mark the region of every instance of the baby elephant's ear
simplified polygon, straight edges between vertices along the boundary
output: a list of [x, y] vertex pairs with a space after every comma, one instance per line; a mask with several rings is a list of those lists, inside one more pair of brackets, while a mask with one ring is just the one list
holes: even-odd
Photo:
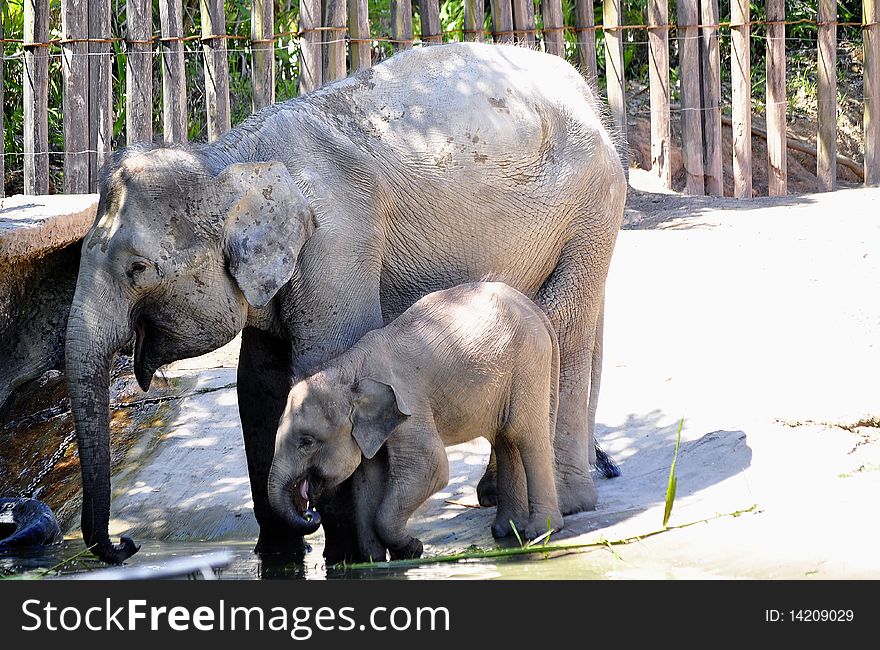
[[300, 250], [314, 229], [314, 216], [310, 206], [284, 165], [277, 162], [235, 164], [226, 169], [215, 181], [221, 185], [222, 193], [230, 198], [224, 231], [224, 250], [229, 270], [250, 305], [257, 308], [265, 306], [293, 275]]
[[371, 378], [366, 378], [358, 381], [352, 388], [354, 398], [352, 416], [353, 427], [352, 434], [365, 457], [372, 459], [397, 426], [412, 414], [399, 392], [393, 386]]

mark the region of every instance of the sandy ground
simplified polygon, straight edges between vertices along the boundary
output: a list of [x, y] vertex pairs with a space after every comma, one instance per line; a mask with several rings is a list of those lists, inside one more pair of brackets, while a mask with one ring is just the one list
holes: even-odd
[[[606, 343], [598, 438], [620, 465], [622, 477], [598, 480], [600, 503], [596, 511], [566, 518], [566, 529], [553, 540], [568, 543], [644, 535], [661, 528], [666, 488], [679, 420], [685, 418], [677, 465], [678, 491], [669, 525], [683, 527], [591, 555], [600, 575], [611, 577], [879, 578], [880, 572], [878, 500], [880, 490], [880, 190], [859, 189], [826, 194], [742, 201], [632, 192], [624, 231], [620, 233], [607, 288]], [[242, 540], [256, 537], [233, 385], [236, 343], [214, 354], [171, 366], [165, 373], [173, 393], [190, 396], [169, 401], [160, 421], [154, 422], [114, 479], [113, 530], [144, 539], [193, 540]], [[450, 448], [450, 485], [424, 505], [412, 520], [410, 528], [426, 542], [426, 554], [494, 544], [488, 530], [495, 510], [462, 506], [476, 503], [474, 488], [487, 458], [488, 444], [481, 441]]]

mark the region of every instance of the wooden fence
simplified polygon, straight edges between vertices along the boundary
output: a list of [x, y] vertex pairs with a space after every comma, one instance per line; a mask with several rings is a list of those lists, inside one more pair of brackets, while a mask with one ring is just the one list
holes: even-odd
[[[413, 0], [391, 0], [391, 34], [371, 37], [367, 0], [299, 0], [298, 32], [275, 33], [273, 0], [252, 0], [250, 37], [228, 35], [223, 0], [200, 0], [202, 34], [183, 34], [181, 0], [159, 0], [158, 31], [154, 31], [153, 0], [127, 0], [125, 36], [111, 36], [111, 0], [62, 0], [61, 38], [50, 39], [49, 0], [24, 0], [24, 32], [19, 39], [0, 28], [0, 42], [20, 44], [23, 50], [24, 192], [31, 195], [49, 192], [48, 103], [48, 59], [50, 50], [60, 50], [63, 59], [64, 193], [94, 192], [100, 167], [112, 144], [112, 44], [122, 42], [126, 53], [126, 142], [153, 141], [153, 92], [162, 92], [162, 139], [168, 143], [184, 142], [187, 130], [184, 42], [198, 39], [202, 47], [208, 139], [213, 140], [231, 127], [227, 42], [243, 40], [251, 55], [254, 111], [274, 101], [275, 46], [283, 36], [299, 39], [300, 92], [307, 92], [372, 64], [371, 55], [377, 42], [391, 42], [395, 51], [413, 46]], [[766, 0], [766, 21], [752, 22], [748, 0], [731, 0], [731, 22], [719, 23], [718, 0], [677, 0], [675, 22], [671, 24], [667, 0], [648, 0], [648, 25], [624, 25], [620, 0], [603, 0], [601, 24], [595, 24], [595, 0], [573, 0], [574, 25], [564, 25], [562, 0], [542, 0], [537, 16], [533, 0], [489, 0], [491, 21], [486, 21], [484, 0], [464, 0], [464, 30], [441, 33], [439, 0], [417, 0], [422, 46], [453, 40], [515, 42], [565, 57], [564, 31], [576, 34], [576, 51], [569, 53], [588, 79], [597, 86], [597, 30], [604, 33], [605, 88], [613, 122], [625, 142], [627, 123], [622, 37], [629, 29], [648, 32], [652, 170], [670, 188], [670, 31], [678, 41], [683, 160], [687, 193], [722, 195], [721, 100], [719, 31], [730, 29], [734, 196], [752, 197], [752, 166], [767, 164], [770, 195], [787, 193], [786, 162], [785, 20], [783, 0]], [[836, 53], [837, 5], [831, 0], [819, 0], [818, 13], [812, 23], [818, 26], [818, 98], [817, 191], [834, 190], [836, 185], [837, 100]], [[864, 50], [864, 183], [880, 185], [880, 11], [877, 0], [865, 0], [862, 23]], [[766, 80], [767, 161], [753, 161], [751, 150], [751, 29], [760, 24], [766, 35]], [[161, 58], [162, 89], [152, 88], [153, 57]], [[3, 104], [0, 84], [0, 147], [3, 141]], [[5, 156], [0, 148], [0, 177]]]

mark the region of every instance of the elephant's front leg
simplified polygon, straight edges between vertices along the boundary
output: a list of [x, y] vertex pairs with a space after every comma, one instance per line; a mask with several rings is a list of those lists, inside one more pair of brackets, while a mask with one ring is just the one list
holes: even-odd
[[399, 427], [386, 444], [388, 456], [388, 483], [385, 496], [378, 510], [375, 523], [376, 533], [389, 550], [392, 559], [405, 559], [421, 557], [423, 549], [422, 541], [407, 534], [406, 525], [413, 512], [433, 494], [446, 485], [449, 479], [448, 461], [443, 443], [433, 426], [426, 423], [408, 422]]
[[385, 488], [387, 484], [387, 453], [383, 447], [372, 459], [363, 458], [361, 465], [351, 478], [351, 485], [355, 508], [355, 523], [357, 532], [359, 560], [367, 562], [378, 562], [386, 560], [386, 547], [378, 537], [375, 527], [378, 509], [385, 496]]
[[[319, 227], [303, 249], [300, 268], [297, 276], [281, 299], [281, 319], [289, 329], [293, 342], [292, 351], [293, 369], [298, 376], [306, 376], [318, 366], [348, 349], [367, 332], [383, 326], [379, 292], [379, 257], [370, 241], [377, 236], [367, 230], [325, 229]], [[317, 505], [325, 535], [325, 560], [330, 564], [353, 560], [360, 557], [352, 492], [354, 480], [370, 480], [358, 469], [355, 476], [345, 481], [334, 491], [319, 500]]]
[[270, 507], [268, 496], [268, 478], [274, 452], [274, 444], [278, 423], [287, 399], [290, 383], [290, 343], [255, 328], [248, 327], [243, 330], [237, 377], [237, 394], [255, 514], [260, 530], [256, 551], [261, 552], [299, 551], [303, 544], [301, 532], [293, 530], [275, 516]]

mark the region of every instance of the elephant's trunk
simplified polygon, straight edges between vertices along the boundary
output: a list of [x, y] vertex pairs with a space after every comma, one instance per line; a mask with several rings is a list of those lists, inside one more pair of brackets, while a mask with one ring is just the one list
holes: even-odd
[[66, 367], [69, 392], [76, 430], [83, 485], [82, 517], [81, 522], [84, 541], [94, 554], [106, 562], [116, 564], [122, 563], [139, 549], [130, 538], [123, 537], [118, 545], [110, 542], [108, 531], [110, 503], [109, 396], [109, 368], [113, 355], [130, 337], [130, 328], [127, 311], [113, 308], [116, 301], [110, 299], [110, 291], [96, 289], [93, 282], [85, 289], [81, 275], [69, 316], [66, 337]]
[[305, 535], [315, 532], [320, 524], [320, 516], [315, 510], [306, 510], [306, 498], [300, 497], [303, 511], [301, 512], [296, 506], [294, 495], [299, 495], [307, 479], [304, 472], [301, 477], [296, 475], [284, 467], [277, 456], [273, 461], [268, 483], [269, 502], [274, 514], [288, 526], [300, 534]]

